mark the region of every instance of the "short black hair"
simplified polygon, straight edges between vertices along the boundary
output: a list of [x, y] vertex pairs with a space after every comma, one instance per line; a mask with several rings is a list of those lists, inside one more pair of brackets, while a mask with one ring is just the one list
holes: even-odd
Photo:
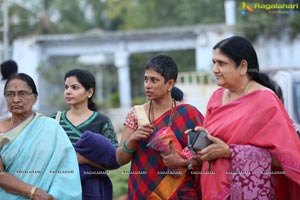
[[18, 71], [18, 66], [16, 62], [12, 60], [8, 60], [2, 63], [1, 64], [1, 70], [2, 78], [3, 80], [7, 80], [10, 76], [17, 73]]
[[165, 80], [165, 82], [172, 79], [176, 82], [178, 73], [178, 68], [176, 62], [170, 56], [166, 55], [159, 55], [152, 58], [145, 64], [144, 68], [145, 70], [152, 69], [163, 76]]

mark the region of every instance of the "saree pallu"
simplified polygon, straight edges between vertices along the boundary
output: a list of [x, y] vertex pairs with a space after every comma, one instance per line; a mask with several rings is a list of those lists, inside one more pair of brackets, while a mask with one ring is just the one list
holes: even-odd
[[[74, 149], [66, 134], [59, 124], [54, 120], [36, 113], [33, 118], [27, 124], [19, 133], [16, 133], [17, 128], [25, 124], [21, 124], [17, 127], [5, 133], [1, 134], [1, 137], [8, 139], [5, 143], [1, 151], [1, 155], [5, 171], [23, 181], [39, 188], [52, 195], [59, 200], [81, 200], [81, 188], [79, 171], [76, 154]], [[26, 198], [23, 196], [14, 195], [0, 189], [0, 195], [1, 199], [17, 200]], [[12, 135], [17, 136], [13, 138], [9, 136]]]
[[[279, 161], [283, 169], [282, 173], [291, 180], [299, 187], [300, 183], [300, 143], [295, 131], [293, 124], [283, 106], [281, 102], [274, 93], [268, 90], [257, 90], [222, 106], [222, 96], [225, 89], [221, 88], [214, 92], [208, 104], [204, 123], [204, 127], [214, 136], [219, 138], [228, 144], [246, 145], [250, 145], [266, 149]], [[211, 162], [210, 170], [214, 172], [214, 176], [201, 175], [201, 179], [202, 195], [203, 199], [227, 199], [230, 195], [230, 177], [229, 172], [231, 169], [230, 159], [224, 159], [220, 158]], [[208, 162], [203, 162], [202, 170], [206, 171], [208, 167]], [[281, 191], [275, 190], [276, 197]], [[269, 173], [273, 176], [272, 172]], [[275, 184], [275, 189], [277, 188]]]
[[[151, 195], [157, 188], [157, 187], [164, 179], [168, 174], [168, 168], [164, 165], [159, 152], [147, 147], [148, 141], [140, 141], [136, 146], [136, 150], [133, 154], [130, 172], [129, 170], [128, 191], [127, 199], [140, 199], [144, 200], [149, 199]], [[203, 121], [203, 117], [199, 111], [193, 106], [184, 104], [176, 106], [171, 127], [182, 147], [187, 146], [187, 135], [183, 132], [188, 129], [192, 129], [196, 126], [202, 126]], [[168, 199], [199, 199], [198, 193], [195, 187], [195, 177], [191, 174], [186, 174], [185, 178]], [[157, 131], [162, 128], [168, 126], [170, 115], [170, 111], [168, 111], [153, 122]], [[124, 124], [134, 129], [130, 124], [127, 120]], [[163, 199], [164, 194], [162, 196], [158, 196], [152, 199]], [[173, 185], [165, 190], [173, 189], [174, 185]]]

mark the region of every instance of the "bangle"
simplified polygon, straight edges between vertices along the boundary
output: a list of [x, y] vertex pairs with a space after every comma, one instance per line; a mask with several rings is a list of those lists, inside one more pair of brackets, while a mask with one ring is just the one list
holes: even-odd
[[131, 149], [128, 149], [126, 145], [126, 141], [124, 141], [122, 147], [123, 150], [128, 153], [133, 153], [137, 150], [135, 148], [130, 150]]
[[34, 195], [36, 191], [37, 187], [32, 187], [30, 193], [30, 200], [33, 200]]

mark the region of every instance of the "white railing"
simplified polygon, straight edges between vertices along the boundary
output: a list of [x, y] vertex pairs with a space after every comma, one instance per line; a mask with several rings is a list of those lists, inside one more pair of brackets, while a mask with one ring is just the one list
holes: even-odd
[[206, 110], [206, 106], [210, 97], [212, 94], [217, 88], [216, 82], [214, 77], [212, 73], [206, 72], [182, 72], [178, 74], [178, 76], [176, 86], [181, 89], [184, 93], [184, 98], [183, 102], [188, 103], [197, 107], [204, 115]]
[[213, 85], [215, 84], [215, 80], [213, 74], [209, 72], [182, 72], [178, 74], [177, 83], [181, 85]]

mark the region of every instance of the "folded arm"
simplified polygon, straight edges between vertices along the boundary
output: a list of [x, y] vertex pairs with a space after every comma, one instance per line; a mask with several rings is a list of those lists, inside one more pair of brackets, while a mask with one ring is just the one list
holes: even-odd
[[76, 153], [79, 165], [80, 164], [87, 164], [100, 169], [103, 170], [105, 170], [105, 168], [100, 164], [90, 160], [79, 153]]

